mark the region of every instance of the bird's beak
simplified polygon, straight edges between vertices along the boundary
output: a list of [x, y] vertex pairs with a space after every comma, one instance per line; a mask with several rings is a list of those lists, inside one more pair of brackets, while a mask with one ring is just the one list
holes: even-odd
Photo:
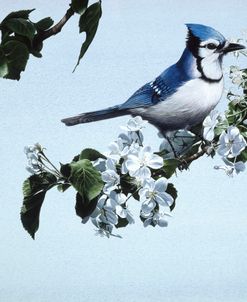
[[222, 50], [224, 54], [234, 51], [241, 50], [246, 48], [245, 46], [237, 43], [229, 43], [225, 45]]

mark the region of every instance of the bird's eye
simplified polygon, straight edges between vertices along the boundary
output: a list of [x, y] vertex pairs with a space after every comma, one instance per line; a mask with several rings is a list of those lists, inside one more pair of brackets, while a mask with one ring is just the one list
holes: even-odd
[[211, 49], [216, 49], [217, 47], [214, 43], [210, 43], [206, 45], [206, 48], [210, 49], [213, 50]]

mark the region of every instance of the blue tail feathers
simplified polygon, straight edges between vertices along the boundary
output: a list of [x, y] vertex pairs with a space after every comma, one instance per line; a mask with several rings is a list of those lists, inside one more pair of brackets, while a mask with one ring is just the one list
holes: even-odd
[[88, 112], [80, 114], [79, 115], [67, 118], [60, 120], [68, 126], [72, 126], [83, 123], [87, 123], [102, 120], [116, 117], [128, 114], [127, 110], [123, 109], [120, 109], [119, 106], [115, 106], [105, 109], [97, 111]]

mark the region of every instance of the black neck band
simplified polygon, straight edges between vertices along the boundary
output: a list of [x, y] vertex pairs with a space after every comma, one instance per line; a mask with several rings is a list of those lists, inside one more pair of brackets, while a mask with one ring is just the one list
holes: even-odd
[[217, 83], [221, 81], [223, 77], [223, 75], [218, 79], [213, 79], [209, 78], [205, 75], [201, 66], [201, 62], [202, 60], [201, 58], [197, 56], [196, 61], [198, 71], [201, 73], [201, 79], [202, 79], [207, 82], [210, 83]]

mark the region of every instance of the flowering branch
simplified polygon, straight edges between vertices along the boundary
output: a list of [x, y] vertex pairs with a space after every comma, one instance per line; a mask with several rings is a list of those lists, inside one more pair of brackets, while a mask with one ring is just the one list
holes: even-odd
[[139, 217], [144, 226], [163, 227], [167, 226], [177, 198], [177, 191], [170, 180], [177, 170], [183, 170], [188, 168], [190, 164], [206, 154], [213, 158], [217, 153], [222, 159], [222, 164], [216, 165], [215, 169], [224, 171], [230, 177], [244, 171], [247, 158], [247, 94], [247, 70], [231, 66], [229, 76], [235, 86], [237, 91], [231, 90], [227, 95], [229, 102], [228, 109], [224, 114], [220, 114], [215, 110], [211, 111], [200, 126], [190, 131], [180, 129], [170, 134], [168, 140], [163, 137], [158, 152], [153, 152], [152, 148], [144, 143], [143, 130], [148, 123], [140, 117], [131, 118], [123, 128], [124, 132], [119, 134], [116, 140], [110, 143], [108, 152], [104, 154], [89, 148], [85, 149], [69, 163], [61, 164], [59, 168], [49, 160], [43, 148], [38, 144], [24, 148], [28, 162], [27, 170], [32, 174], [23, 184], [23, 192], [24, 198], [21, 213], [21, 218], [23, 226], [33, 238], [38, 229], [40, 210], [46, 194], [51, 188], [56, 187], [61, 193], [72, 187], [76, 190], [75, 206], [76, 212], [84, 224], [90, 221], [95, 226], [97, 235], [120, 237], [114, 230], [124, 227], [134, 223], [134, 217], [131, 211], [131, 202], [138, 201], [139, 208]]

